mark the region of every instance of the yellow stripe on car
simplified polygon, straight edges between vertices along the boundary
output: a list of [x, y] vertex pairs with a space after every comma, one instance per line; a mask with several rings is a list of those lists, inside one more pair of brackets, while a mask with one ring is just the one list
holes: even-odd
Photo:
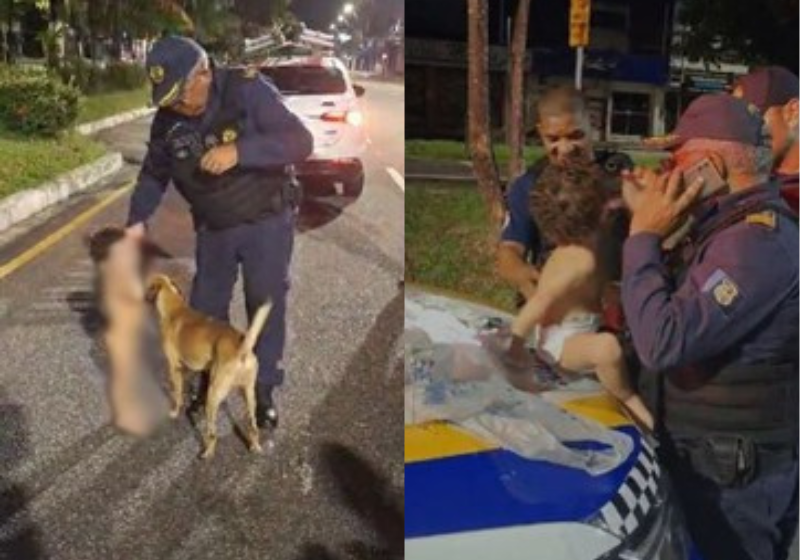
[[631, 425], [632, 423], [630, 419], [622, 413], [620, 406], [609, 395], [601, 394], [567, 400], [560, 402], [559, 406], [568, 411], [579, 416], [592, 420], [611, 428], [626, 425]]
[[473, 436], [453, 425], [443, 422], [434, 422], [420, 425], [407, 426], [405, 430], [405, 463], [411, 463], [475, 453], [497, 449], [498, 446]]

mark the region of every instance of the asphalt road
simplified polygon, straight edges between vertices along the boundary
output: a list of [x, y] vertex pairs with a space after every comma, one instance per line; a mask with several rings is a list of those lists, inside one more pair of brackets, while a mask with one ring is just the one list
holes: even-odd
[[[210, 463], [197, 460], [200, 444], [196, 427], [187, 418], [165, 423], [151, 438], [140, 440], [119, 434], [110, 425], [104, 391], [107, 373], [104, 356], [96, 343], [97, 326], [91, 296], [92, 270], [82, 238], [104, 224], [123, 222], [127, 207], [126, 193], [29, 262], [0, 280], [0, 559], [19, 560], [275, 559], [373, 559], [402, 557], [404, 531], [400, 336], [403, 322], [402, 294], [404, 214], [403, 189], [404, 86], [369, 82], [363, 102], [371, 145], [365, 156], [367, 185], [356, 201], [332, 196], [313, 199], [302, 210], [293, 264], [286, 383], [278, 398], [283, 421], [264, 456], [249, 455], [230, 424], [243, 419], [238, 395], [227, 407], [216, 457]], [[0, 266], [18, 257], [117, 189], [137, 171], [149, 125], [145, 119], [102, 134], [102, 139], [121, 150], [130, 164], [115, 180], [0, 237]], [[160, 265], [186, 287], [193, 272], [193, 234], [182, 201], [171, 192], [155, 218], [152, 234], [175, 258]], [[243, 304], [239, 296], [233, 302], [234, 323], [243, 326]], [[153, 371], [154, 379], [163, 379], [164, 371]]]

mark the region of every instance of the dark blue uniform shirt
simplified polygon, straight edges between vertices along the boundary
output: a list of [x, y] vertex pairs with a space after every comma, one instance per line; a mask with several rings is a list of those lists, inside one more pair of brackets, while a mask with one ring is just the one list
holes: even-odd
[[[244, 80], [243, 85], [240, 89], [240, 105], [246, 109], [241, 131], [236, 142], [238, 153], [238, 166], [245, 168], [267, 168], [298, 163], [306, 159], [313, 150], [313, 137], [298, 117], [285, 106], [281, 96], [273, 84], [259, 74], [251, 79]], [[185, 117], [161, 108], [155, 115], [146, 157], [131, 199], [128, 224], [133, 224], [145, 221], [154, 213], [160, 202], [171, 178], [171, 157], [162, 134], [167, 127], [164, 123], [185, 122], [198, 130], [211, 123], [221, 103], [228, 70], [214, 68], [212, 84], [206, 111], [196, 118]]]
[[529, 196], [538, 176], [538, 172], [542, 167], [536, 166], [513, 181], [508, 188], [506, 196], [507, 210], [506, 219], [501, 234], [501, 240], [516, 242], [526, 248], [526, 252], [533, 252], [536, 259], [540, 241], [539, 234], [529, 209]]
[[[751, 364], [775, 359], [785, 353], [787, 344], [797, 344], [798, 330], [798, 230], [792, 220], [777, 213], [774, 225], [743, 220], [714, 234], [703, 251], [696, 255], [681, 278], [674, 279], [665, 265], [659, 237], [648, 233], [640, 233], [630, 237], [624, 247], [622, 298], [626, 317], [639, 358], [647, 369], [655, 372], [693, 364], [725, 354], [728, 364]], [[780, 195], [775, 185], [771, 183], [703, 203], [696, 214], [695, 233], [712, 226], [742, 204], [748, 204], [758, 199], [779, 203]]]

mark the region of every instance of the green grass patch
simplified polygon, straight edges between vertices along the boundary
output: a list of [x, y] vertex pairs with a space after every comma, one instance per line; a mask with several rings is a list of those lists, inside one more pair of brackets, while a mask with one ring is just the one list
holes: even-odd
[[[466, 144], [462, 142], [449, 140], [407, 140], [406, 145], [406, 159], [420, 159], [462, 161], [470, 159]], [[666, 156], [666, 153], [654, 152], [640, 152], [630, 151], [629, 154], [638, 165], [653, 167]], [[509, 161], [509, 147], [504, 144], [495, 144], [493, 147], [498, 165], [502, 167]], [[530, 165], [544, 154], [543, 149], [539, 146], [525, 146], [524, 151], [525, 161]]]
[[88, 163], [102, 156], [105, 152], [103, 145], [75, 133], [70, 133], [60, 137], [51, 139], [27, 138], [0, 130], [0, 199], [15, 193], [41, 184], [75, 168]]
[[[428, 159], [439, 160], [462, 161], [470, 159], [466, 144], [462, 142], [445, 140], [408, 140], [405, 145], [406, 149], [406, 159]], [[495, 144], [493, 147], [498, 165], [506, 165], [509, 159], [509, 150], [506, 144]], [[543, 149], [538, 146], [525, 146], [524, 151], [525, 160], [531, 162], [539, 158], [543, 153]]]
[[150, 98], [150, 90], [149, 85], [145, 87], [133, 90], [99, 94], [85, 97], [78, 117], [77, 124], [81, 124], [98, 120], [120, 113], [141, 108], [146, 107]]
[[515, 295], [513, 290], [495, 274], [494, 254], [496, 239], [492, 232], [482, 199], [475, 186], [432, 183], [416, 183], [406, 190], [405, 236], [405, 257], [406, 275], [409, 281], [460, 293], [510, 311], [514, 310]]

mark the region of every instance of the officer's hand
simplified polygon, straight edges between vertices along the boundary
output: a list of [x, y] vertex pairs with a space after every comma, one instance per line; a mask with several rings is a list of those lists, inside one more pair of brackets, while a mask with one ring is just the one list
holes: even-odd
[[142, 240], [146, 234], [144, 222], [139, 222], [139, 223], [129, 226], [125, 231], [126, 236], [136, 240]]
[[622, 181], [622, 198], [626, 207], [633, 213], [639, 206], [643, 189], [642, 183], [645, 169], [641, 167], [637, 167], [632, 171], [623, 171], [621, 175]]
[[682, 174], [678, 169], [667, 174], [658, 175], [650, 169], [635, 172], [634, 176], [639, 188], [635, 205], [632, 209], [632, 216], [630, 228], [630, 235], [645, 232], [653, 233], [661, 237], [665, 237], [678, 226], [683, 216], [702, 191], [703, 180], [699, 178], [691, 185], [684, 185]]
[[218, 175], [224, 173], [238, 164], [238, 151], [234, 143], [215, 147], [208, 151], [202, 158], [200, 162], [201, 169], [211, 174]]

